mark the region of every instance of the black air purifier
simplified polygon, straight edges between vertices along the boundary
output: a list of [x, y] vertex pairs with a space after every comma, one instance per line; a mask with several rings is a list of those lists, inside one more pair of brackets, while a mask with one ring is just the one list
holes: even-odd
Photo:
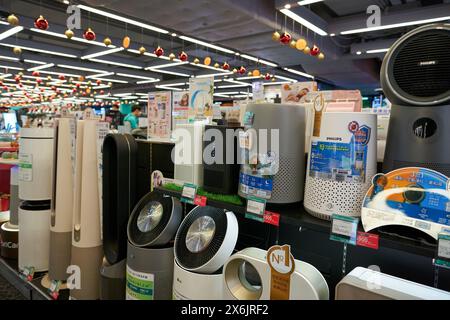
[[381, 73], [381, 82], [385, 95], [392, 102], [392, 107], [383, 168], [384, 173], [398, 168], [407, 167], [423, 167], [435, 170], [450, 177], [450, 122], [450, 24], [432, 24], [418, 28], [402, 36], [391, 48], [384, 58]]
[[206, 125], [203, 142], [203, 148], [204, 152], [203, 163], [204, 172], [203, 177], [203, 187], [205, 191], [222, 194], [237, 194], [240, 166], [238, 163], [240, 149], [239, 148], [239, 131], [244, 129], [239, 126], [225, 125]]

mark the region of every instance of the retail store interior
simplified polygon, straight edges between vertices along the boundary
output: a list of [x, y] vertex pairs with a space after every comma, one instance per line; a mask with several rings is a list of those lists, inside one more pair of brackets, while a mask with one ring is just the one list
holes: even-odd
[[450, 0], [186, 0], [0, 0], [0, 300], [450, 300], [450, 22]]

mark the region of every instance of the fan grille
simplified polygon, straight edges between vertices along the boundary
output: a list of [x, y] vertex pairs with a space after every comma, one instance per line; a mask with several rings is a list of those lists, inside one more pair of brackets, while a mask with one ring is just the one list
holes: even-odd
[[411, 37], [402, 44], [398, 49], [395, 56], [393, 57], [392, 72], [395, 84], [405, 93], [410, 96], [419, 98], [432, 100], [450, 94], [450, 32], [447, 30], [437, 30], [435, 29], [426, 31]]

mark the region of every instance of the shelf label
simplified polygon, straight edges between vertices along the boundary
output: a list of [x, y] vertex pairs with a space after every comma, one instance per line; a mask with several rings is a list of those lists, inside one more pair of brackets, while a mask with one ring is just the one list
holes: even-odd
[[202, 196], [196, 195], [194, 201], [194, 203], [195, 205], [203, 207], [206, 206], [207, 198], [206, 196]]
[[52, 280], [51, 283], [49, 290], [49, 292], [51, 296], [54, 300], [57, 300], [59, 296], [59, 292], [61, 285], [61, 281], [59, 280]]
[[330, 240], [341, 242], [348, 244], [356, 245], [357, 239], [357, 231], [359, 220], [359, 218], [344, 216], [333, 214], [332, 219], [332, 227], [331, 231]]
[[194, 204], [198, 187], [197, 186], [193, 184], [185, 183], [182, 190], [181, 201], [182, 202], [188, 203], [190, 204]]
[[358, 232], [357, 239], [357, 246], [360, 246], [369, 248], [377, 250], [379, 249], [379, 236], [375, 234], [368, 233], [362, 232]]
[[266, 200], [264, 199], [259, 198], [255, 197], [249, 197], [247, 200], [247, 204], [245, 217], [251, 219], [262, 222], [264, 222], [264, 217], [266, 202]]
[[265, 211], [264, 216], [264, 223], [270, 224], [275, 226], [279, 227], [280, 219], [280, 215], [281, 214], [268, 211]]
[[437, 248], [436, 259], [434, 259], [434, 264], [437, 266], [450, 269], [450, 234], [440, 233], [438, 236], [438, 244]]
[[24, 280], [29, 281], [29, 282], [33, 280], [34, 275], [35, 271], [35, 268], [33, 267], [25, 267], [21, 270], [20, 275]]

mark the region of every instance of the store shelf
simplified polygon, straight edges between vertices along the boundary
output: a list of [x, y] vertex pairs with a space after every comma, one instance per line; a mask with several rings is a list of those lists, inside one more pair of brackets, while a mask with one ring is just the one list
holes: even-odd
[[19, 159], [6, 159], [0, 158], [0, 164], [13, 165], [19, 165]]

